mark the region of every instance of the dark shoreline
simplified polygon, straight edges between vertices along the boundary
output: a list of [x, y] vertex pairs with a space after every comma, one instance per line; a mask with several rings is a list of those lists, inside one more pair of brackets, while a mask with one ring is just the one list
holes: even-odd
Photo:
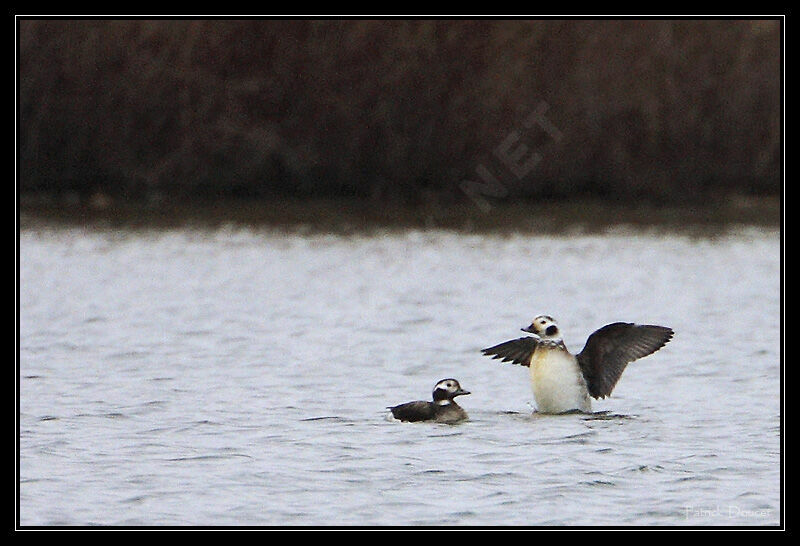
[[[764, 19], [482, 19], [386, 20], [42, 19], [18, 19], [17, 187], [20, 194], [78, 194], [87, 199], [97, 191], [130, 202], [185, 196], [189, 199], [359, 198], [380, 206], [467, 202], [477, 194], [509, 199], [594, 199], [684, 206], [730, 195], [779, 195], [783, 184], [783, 18]], [[449, 211], [424, 216], [450, 226]], [[387, 211], [396, 220], [417, 214]]]
[[599, 232], [620, 226], [638, 229], [659, 229], [678, 232], [695, 231], [722, 231], [740, 225], [780, 229], [782, 222], [781, 200], [773, 197], [763, 198], [737, 197], [719, 203], [678, 206], [660, 206], [625, 203], [617, 204], [594, 200], [540, 202], [493, 202], [487, 212], [470, 202], [456, 204], [388, 207], [361, 201], [331, 199], [250, 201], [228, 200], [202, 203], [120, 204], [99, 200], [68, 204], [51, 202], [21, 203], [18, 207], [18, 226], [23, 229], [43, 226], [136, 229], [165, 229], [186, 227], [213, 229], [230, 225], [253, 228], [267, 228], [308, 233], [360, 233], [378, 230], [441, 229], [467, 233], [524, 233]]

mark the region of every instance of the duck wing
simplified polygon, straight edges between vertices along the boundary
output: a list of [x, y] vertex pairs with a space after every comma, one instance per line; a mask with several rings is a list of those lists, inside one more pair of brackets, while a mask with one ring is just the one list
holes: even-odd
[[516, 339], [507, 341], [499, 344], [492, 347], [486, 348], [481, 351], [485, 356], [490, 356], [494, 359], [501, 359], [501, 362], [510, 362], [524, 366], [530, 366], [531, 358], [539, 343], [535, 337], [523, 337]]
[[603, 398], [610, 395], [628, 363], [651, 354], [663, 347], [672, 337], [674, 333], [671, 328], [660, 326], [617, 322], [605, 326], [596, 331], [589, 337], [583, 350], [576, 357], [587, 383], [589, 394], [595, 398]]
[[388, 408], [396, 419], [409, 422], [429, 420], [434, 418], [434, 410], [432, 402], [420, 401], [413, 401]]

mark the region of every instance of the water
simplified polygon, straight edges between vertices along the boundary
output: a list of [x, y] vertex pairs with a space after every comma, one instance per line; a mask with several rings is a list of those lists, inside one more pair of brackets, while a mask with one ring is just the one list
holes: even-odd
[[[442, 231], [402, 231], [348, 236], [295, 234], [250, 228], [134, 230], [34, 227], [21, 230], [19, 245], [19, 523], [23, 525], [374, 526], [777, 525], [781, 522], [780, 244], [778, 230], [747, 228], [711, 235], [614, 230], [587, 236], [468, 235]], [[593, 330], [616, 319], [673, 326], [676, 336], [661, 352], [629, 365], [611, 398], [594, 402], [594, 415], [541, 416], [533, 413], [527, 369], [483, 358], [479, 349], [513, 337], [539, 312], [558, 319], [568, 347], [577, 352]], [[456, 426], [391, 421], [384, 407], [429, 396], [436, 380], [455, 376], [473, 394], [458, 399], [472, 419]]]

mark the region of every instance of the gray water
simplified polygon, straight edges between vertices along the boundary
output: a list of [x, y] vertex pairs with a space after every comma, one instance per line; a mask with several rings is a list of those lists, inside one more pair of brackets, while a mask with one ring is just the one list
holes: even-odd
[[[220, 526], [377, 526], [776, 525], [781, 522], [780, 243], [778, 230], [743, 228], [705, 235], [614, 229], [594, 235], [477, 235], [438, 231], [397, 231], [364, 235], [304, 235], [253, 228], [130, 230], [40, 227], [22, 229], [19, 238], [19, 525]], [[629, 365], [611, 398], [594, 402], [594, 414], [535, 415], [526, 369], [482, 357], [480, 348], [522, 335], [519, 329], [541, 312], [557, 318], [569, 349], [579, 351], [591, 331], [618, 320], [670, 325], [677, 335], [662, 351]], [[472, 419], [459, 425], [400, 423], [387, 418], [386, 406], [429, 397], [435, 381], [455, 376], [473, 394], [458, 399]]]

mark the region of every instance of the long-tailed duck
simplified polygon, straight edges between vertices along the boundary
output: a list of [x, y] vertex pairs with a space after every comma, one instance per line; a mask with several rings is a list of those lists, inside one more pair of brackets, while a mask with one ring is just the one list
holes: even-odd
[[585, 412], [591, 412], [591, 401], [589, 397], [602, 398], [609, 396], [628, 363], [651, 354], [665, 345], [673, 336], [673, 330], [668, 327], [618, 322], [606, 325], [590, 335], [583, 350], [576, 355], [572, 355], [566, 348], [555, 320], [546, 314], [536, 317], [530, 325], [521, 330], [536, 335], [508, 341], [482, 350], [485, 355], [522, 365], [530, 368], [530, 377], [537, 410], [541, 413], [561, 413], [575, 410]]
[[443, 423], [454, 423], [468, 419], [468, 415], [453, 399], [458, 396], [471, 394], [466, 390], [462, 389], [458, 381], [449, 377], [438, 382], [433, 389], [433, 402], [421, 401], [413, 401], [388, 408], [396, 419], [403, 421], [433, 421]]

